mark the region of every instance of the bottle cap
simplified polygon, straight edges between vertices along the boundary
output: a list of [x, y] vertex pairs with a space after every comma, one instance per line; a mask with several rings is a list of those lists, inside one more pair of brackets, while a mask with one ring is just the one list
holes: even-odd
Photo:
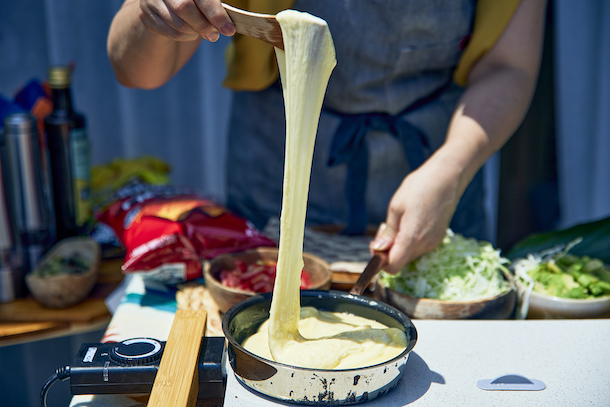
[[48, 71], [48, 75], [49, 85], [53, 88], [65, 88], [70, 86], [70, 80], [71, 82], [70, 73], [70, 68], [63, 66], [51, 66]]

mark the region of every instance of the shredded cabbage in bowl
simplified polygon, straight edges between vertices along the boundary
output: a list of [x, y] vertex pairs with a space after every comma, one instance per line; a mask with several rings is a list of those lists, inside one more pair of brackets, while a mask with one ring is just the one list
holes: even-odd
[[489, 242], [479, 241], [473, 238], [467, 238], [448, 229], [447, 233], [439, 247], [408, 264], [396, 276], [381, 271], [380, 278], [386, 287], [399, 292], [413, 297], [455, 301], [470, 301], [494, 297], [507, 291], [512, 288], [512, 282], [505, 279], [503, 274], [511, 274], [505, 264], [509, 263], [508, 259], [501, 257], [500, 250], [496, 250]]

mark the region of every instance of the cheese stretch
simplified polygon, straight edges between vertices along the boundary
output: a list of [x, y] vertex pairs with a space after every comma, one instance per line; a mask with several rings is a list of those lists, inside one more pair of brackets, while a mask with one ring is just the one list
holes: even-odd
[[300, 308], [300, 277], [303, 266], [303, 242], [310, 174], [315, 141], [320, 113], [325, 92], [331, 73], [336, 64], [334, 45], [327, 23], [318, 17], [293, 10], [279, 12], [276, 17], [282, 29], [285, 50], [275, 49], [279, 67], [285, 104], [286, 126], [286, 145], [278, 261], [269, 319], [264, 323], [256, 334], [246, 340], [242, 346], [256, 354], [282, 363], [304, 367], [326, 369], [337, 369], [367, 366], [386, 361], [401, 353], [406, 347], [406, 336], [401, 330], [387, 327], [374, 321], [352, 315], [322, 312], [308, 307]]

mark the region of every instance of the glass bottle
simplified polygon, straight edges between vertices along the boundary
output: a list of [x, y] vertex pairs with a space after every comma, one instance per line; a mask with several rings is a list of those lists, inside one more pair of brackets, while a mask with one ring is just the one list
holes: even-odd
[[48, 81], [52, 91], [53, 112], [45, 118], [45, 130], [49, 152], [53, 197], [54, 210], [56, 221], [56, 237], [58, 241], [62, 239], [83, 233], [91, 214], [90, 189], [91, 183], [90, 146], [87, 134], [86, 121], [84, 116], [74, 110], [71, 95], [71, 76], [69, 67], [57, 66], [50, 68]]

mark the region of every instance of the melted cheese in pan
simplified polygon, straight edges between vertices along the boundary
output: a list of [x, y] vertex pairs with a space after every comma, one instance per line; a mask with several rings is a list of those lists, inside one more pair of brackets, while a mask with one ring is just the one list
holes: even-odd
[[336, 63], [334, 45], [326, 21], [308, 14], [287, 9], [276, 15], [282, 31], [285, 50], [276, 49], [285, 104], [286, 126], [286, 148], [278, 262], [269, 320], [264, 323], [256, 334], [246, 340], [242, 346], [256, 354], [282, 363], [304, 367], [326, 369], [339, 369], [369, 366], [386, 361], [401, 353], [406, 348], [406, 336], [401, 330], [387, 327], [374, 321], [352, 315], [321, 312], [311, 308], [300, 308], [300, 276], [303, 265], [303, 241], [311, 165], [319, 117], [325, 92], [330, 75]]
[[405, 334], [402, 330], [395, 328], [389, 328], [378, 322], [365, 318], [345, 313], [334, 313], [323, 311], [310, 307], [302, 307], [300, 314], [300, 320], [298, 326], [298, 339], [290, 340], [283, 344], [281, 361], [272, 356], [269, 345], [269, 320], [263, 323], [256, 334], [246, 339], [243, 344], [244, 348], [262, 357], [294, 366], [319, 369], [347, 369], [370, 366], [388, 361], [403, 352], [407, 343]]

